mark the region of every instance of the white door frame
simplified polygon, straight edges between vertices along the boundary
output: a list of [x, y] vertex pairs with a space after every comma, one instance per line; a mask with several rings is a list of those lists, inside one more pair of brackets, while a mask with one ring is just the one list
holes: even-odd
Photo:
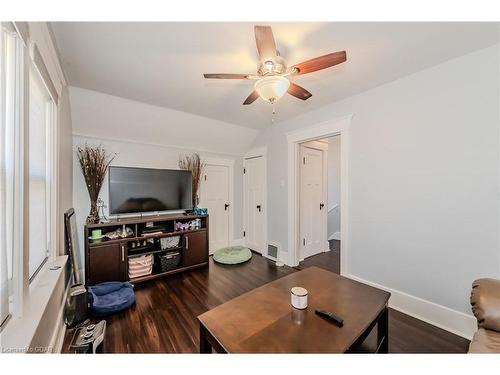
[[229, 159], [206, 157], [202, 157], [203, 162], [207, 165], [219, 166], [223, 166], [228, 167], [229, 191], [229, 198], [228, 223], [228, 239], [229, 245], [233, 245], [235, 240], [234, 239], [234, 234], [233, 230], [234, 226], [234, 162], [235, 163], [234, 159]]
[[[329, 144], [327, 143], [316, 140], [312, 141], [299, 143], [299, 153], [300, 151], [300, 146], [306, 147], [318, 150], [322, 152], [322, 199], [324, 203], [325, 214], [324, 223], [322, 223], [324, 234], [325, 240], [323, 244], [322, 243], [323, 248], [320, 252], [326, 252], [330, 251], [329, 246], [327, 226], [328, 202], [328, 154]], [[299, 189], [298, 190], [298, 195], [299, 209], [297, 212], [299, 216], [299, 228], [298, 226], [299, 231], [298, 236], [300, 236], [300, 190], [300, 182], [301, 175], [300, 169], [302, 165], [299, 159], [299, 167], [297, 176]], [[304, 257], [302, 253], [300, 253], [300, 261], [304, 261]], [[301, 248], [299, 238], [299, 253]]]
[[[262, 256], [268, 257], [266, 252], [268, 244], [268, 207], [269, 207], [267, 199], [268, 195], [267, 190], [268, 190], [267, 183], [267, 146], [255, 148], [246, 153], [243, 159], [243, 165], [245, 169], [246, 160], [251, 158], [262, 157], [264, 164], [264, 176], [263, 187], [264, 185], [263, 193], [264, 213], [263, 217], [264, 223], [264, 249], [262, 249]], [[246, 231], [246, 220], [247, 216], [246, 197], [245, 175], [243, 173], [243, 231]], [[246, 246], [246, 237], [243, 238], [243, 239]]]
[[349, 191], [349, 131], [352, 115], [341, 117], [286, 133], [288, 148], [288, 238], [289, 256], [288, 265], [293, 266], [298, 266], [300, 258], [298, 209], [299, 205], [298, 185], [299, 151], [299, 144], [311, 140], [328, 137], [336, 135], [340, 135], [341, 139], [341, 187], [340, 191], [342, 212], [341, 217], [341, 265], [340, 269], [341, 275], [349, 275], [349, 245], [348, 241], [349, 237], [348, 229], [349, 219], [349, 199], [348, 195]]

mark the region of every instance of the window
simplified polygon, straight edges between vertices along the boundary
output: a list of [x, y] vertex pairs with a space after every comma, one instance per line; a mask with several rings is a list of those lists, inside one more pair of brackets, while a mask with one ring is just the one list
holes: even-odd
[[[36, 278], [38, 272], [47, 260], [55, 255], [54, 241], [57, 237], [55, 204], [56, 198], [56, 167], [55, 157], [57, 144], [56, 129], [56, 107], [57, 95], [35, 43], [29, 47], [17, 32], [14, 24], [7, 22], [0, 22], [0, 229], [0, 331], [8, 326], [9, 316], [22, 317], [23, 301], [27, 301], [30, 292], [29, 283]], [[27, 236], [28, 241], [24, 240], [26, 231]], [[29, 215], [25, 215], [28, 207]]]
[[15, 193], [19, 183], [18, 176], [19, 160], [15, 159], [18, 148], [20, 124], [19, 117], [20, 69], [22, 58], [22, 43], [13, 29], [9, 24], [1, 24], [0, 47], [0, 120], [1, 124], [0, 135], [0, 298], [0, 323], [4, 323], [11, 312], [12, 296], [13, 265], [15, 242], [15, 232], [14, 227], [18, 198]]
[[30, 72], [29, 87], [29, 276], [31, 280], [49, 257], [52, 241], [51, 237], [52, 227], [51, 220], [52, 216], [51, 203], [52, 177], [51, 142], [53, 130], [53, 121], [52, 117], [53, 102], [37, 71], [33, 67]]

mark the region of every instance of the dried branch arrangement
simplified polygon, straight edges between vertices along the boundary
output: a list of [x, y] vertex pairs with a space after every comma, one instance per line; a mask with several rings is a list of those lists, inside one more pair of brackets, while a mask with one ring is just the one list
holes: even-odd
[[198, 203], [198, 192], [203, 172], [205, 165], [201, 159], [198, 153], [194, 153], [191, 155], [183, 155], [179, 157], [179, 168], [191, 171], [192, 175], [192, 197], [193, 207], [197, 207]]
[[109, 165], [114, 159], [116, 155], [109, 155], [101, 145], [92, 147], [86, 144], [83, 146], [77, 148], [77, 155], [86, 184], [88, 190], [91, 203], [91, 208], [89, 216], [87, 218], [87, 223], [99, 223], [99, 218], [97, 204], [98, 197]]

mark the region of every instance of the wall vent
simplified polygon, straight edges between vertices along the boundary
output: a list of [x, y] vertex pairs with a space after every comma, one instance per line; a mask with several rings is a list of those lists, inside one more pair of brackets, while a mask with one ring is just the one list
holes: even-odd
[[272, 258], [270, 259], [278, 260], [279, 251], [280, 245], [276, 243], [269, 242], [268, 244], [267, 251], [267, 257]]

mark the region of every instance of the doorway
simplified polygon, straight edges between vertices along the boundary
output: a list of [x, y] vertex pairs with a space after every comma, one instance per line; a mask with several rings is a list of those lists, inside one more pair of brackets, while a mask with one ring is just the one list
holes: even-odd
[[286, 135], [288, 147], [288, 240], [289, 256], [287, 264], [294, 267], [298, 266], [301, 259], [301, 247], [300, 226], [300, 165], [301, 161], [300, 148], [301, 144], [311, 141], [322, 139], [334, 136], [340, 136], [340, 203], [339, 207], [342, 207], [340, 225], [341, 229], [338, 235], [341, 238], [340, 243], [340, 251], [341, 255], [340, 264], [340, 275], [349, 275], [349, 235], [348, 231], [349, 227], [349, 177], [349, 131], [352, 115], [347, 115], [315, 125], [305, 127], [288, 132]]
[[264, 255], [265, 253], [267, 238], [267, 204], [266, 181], [267, 177], [266, 158], [265, 154], [258, 154], [256, 155], [247, 155], [244, 160], [244, 181], [243, 185], [244, 197], [244, 237], [245, 245], [252, 250]]
[[200, 185], [200, 206], [208, 209], [210, 221], [209, 230], [209, 253], [212, 254], [216, 250], [231, 245], [232, 221], [232, 193], [232, 163], [208, 161], [205, 166]]
[[300, 261], [323, 252], [328, 251], [327, 232], [327, 195], [328, 143], [324, 140], [318, 140], [316, 141], [310, 141], [300, 144], [299, 189], [299, 223], [300, 249]]
[[333, 272], [340, 273], [341, 221], [341, 208], [340, 195], [341, 179], [340, 170], [341, 164], [340, 149], [341, 145], [340, 134], [314, 141], [310, 141], [300, 144], [299, 203], [299, 232], [302, 239], [300, 251], [300, 268], [319, 264], [324, 265]]

